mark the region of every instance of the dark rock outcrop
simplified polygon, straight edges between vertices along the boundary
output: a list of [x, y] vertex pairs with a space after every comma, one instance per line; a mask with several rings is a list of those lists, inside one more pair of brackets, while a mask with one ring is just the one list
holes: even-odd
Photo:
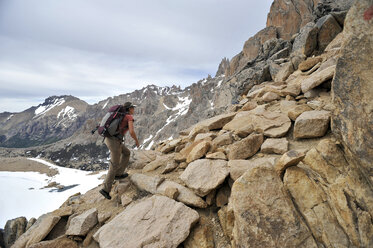
[[3, 235], [5, 248], [10, 248], [20, 236], [24, 233], [25, 233], [27, 224], [27, 219], [24, 217], [19, 217], [19, 218], [8, 220], [5, 226], [4, 231], [4, 237]]
[[344, 31], [345, 38], [341, 52], [341, 56], [337, 64], [335, 76], [332, 84], [333, 98], [333, 102], [335, 105], [335, 111], [332, 117], [332, 129], [335, 134], [339, 136], [345, 147], [353, 156], [353, 160], [370, 180], [373, 184], [373, 168], [372, 164], [373, 158], [373, 104], [372, 100], [373, 92], [373, 85], [372, 83], [373, 73], [372, 69], [373, 65], [372, 57], [373, 51], [373, 27], [371, 21], [364, 20], [364, 12], [373, 4], [371, 1], [363, 0], [356, 2], [347, 15]]

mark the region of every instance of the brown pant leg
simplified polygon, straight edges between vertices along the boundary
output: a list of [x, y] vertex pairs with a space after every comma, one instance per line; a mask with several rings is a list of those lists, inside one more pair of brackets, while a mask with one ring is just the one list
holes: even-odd
[[105, 143], [110, 151], [111, 160], [110, 163], [108, 172], [106, 176], [103, 184], [103, 188], [105, 191], [110, 193], [112, 186], [116, 173], [116, 172], [120, 166], [121, 149], [121, 143], [120, 141], [113, 138], [105, 138]]
[[116, 176], [122, 175], [127, 167], [129, 162], [130, 156], [130, 151], [123, 143], [121, 146], [121, 154], [119, 164], [118, 170], [116, 172]]

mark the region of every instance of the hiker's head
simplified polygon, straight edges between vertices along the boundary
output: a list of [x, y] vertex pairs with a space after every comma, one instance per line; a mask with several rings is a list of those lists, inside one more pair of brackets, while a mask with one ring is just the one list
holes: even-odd
[[125, 104], [123, 105], [126, 111], [127, 112], [132, 115], [133, 113], [134, 115], [134, 111], [136, 106], [134, 105], [130, 102], [125, 102], [127, 103], [123, 103]]

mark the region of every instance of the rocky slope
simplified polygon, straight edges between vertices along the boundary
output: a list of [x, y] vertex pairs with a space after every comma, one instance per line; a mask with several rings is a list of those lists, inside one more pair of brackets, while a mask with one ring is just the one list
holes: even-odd
[[[328, 42], [313, 35], [323, 29], [338, 32], [330, 14], [301, 30], [284, 59], [291, 66], [281, 65], [272, 80], [258, 84], [249, 89], [244, 90], [238, 103], [231, 106], [227, 112], [203, 120], [181, 132], [179, 137], [156, 144], [155, 150], [134, 152], [129, 169], [130, 177], [116, 182], [111, 193], [112, 200], [106, 200], [98, 193], [99, 187], [84, 194], [71, 196], [59, 209], [28, 222], [22, 218], [8, 221], [3, 236], [6, 244], [14, 243], [13, 247], [170, 247], [373, 247], [373, 227], [372, 122], [372, 65], [373, 37], [373, 3], [368, 0], [355, 2], [347, 14], [343, 32], [336, 35]], [[304, 57], [294, 65], [292, 58], [296, 51], [301, 51]], [[237, 85], [241, 71], [231, 78], [231, 85]], [[328, 43], [322, 52], [316, 49], [320, 44]], [[286, 44], [276, 40], [277, 44]]]
[[[108, 98], [94, 105], [87, 105], [82, 103], [83, 108], [74, 109], [77, 119], [66, 123], [68, 127], [61, 130], [61, 114], [62, 108], [72, 108], [66, 101], [62, 106], [57, 104], [59, 100], [65, 97], [53, 97], [36, 108], [46, 108], [44, 115], [38, 117], [36, 122], [34, 119], [37, 115], [35, 107], [18, 114], [5, 113], [1, 114], [0, 121], [5, 124], [0, 126], [0, 145], [7, 147], [31, 147], [27, 149], [0, 149], [1, 156], [17, 156], [22, 155], [39, 156], [52, 160], [59, 165], [90, 170], [95, 170], [106, 167], [107, 161], [107, 149], [102, 143], [102, 139], [97, 135], [91, 137], [90, 132], [100, 120], [110, 106], [128, 101], [138, 104], [136, 120], [136, 130], [143, 148], [151, 148], [154, 144], [164, 140], [177, 137], [180, 131], [204, 119], [226, 111], [228, 107], [254, 86], [267, 81], [282, 81], [293, 72], [306, 57], [320, 54], [334, 37], [342, 30], [345, 16], [353, 0], [325, 1], [291, 1], [275, 0], [272, 5], [271, 10], [268, 15], [267, 27], [245, 42], [243, 50], [230, 61], [224, 57], [214, 78], [210, 76], [184, 89], [176, 87], [159, 87], [151, 85], [131, 93]], [[128, 145], [133, 146], [132, 138], [127, 140]], [[52, 144], [44, 146], [34, 147], [41, 144]], [[48, 101], [57, 101], [54, 105]]]

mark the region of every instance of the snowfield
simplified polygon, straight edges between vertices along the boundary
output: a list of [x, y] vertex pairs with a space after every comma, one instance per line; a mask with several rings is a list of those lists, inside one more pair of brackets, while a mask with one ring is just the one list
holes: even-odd
[[[52, 177], [35, 172], [0, 172], [0, 194], [3, 198], [0, 202], [0, 228], [3, 228], [8, 220], [22, 216], [25, 216], [28, 220], [32, 217], [38, 218], [42, 214], [52, 211], [60, 207], [66, 201], [69, 196], [79, 192], [83, 194], [102, 183], [102, 179], [98, 179], [107, 171], [103, 171], [93, 175], [89, 172], [57, 166], [41, 159], [35, 158], [29, 158], [29, 159], [46, 165], [54, 169], [58, 170], [59, 173]], [[66, 187], [59, 192], [57, 188], [43, 188], [52, 182], [55, 182]]]

